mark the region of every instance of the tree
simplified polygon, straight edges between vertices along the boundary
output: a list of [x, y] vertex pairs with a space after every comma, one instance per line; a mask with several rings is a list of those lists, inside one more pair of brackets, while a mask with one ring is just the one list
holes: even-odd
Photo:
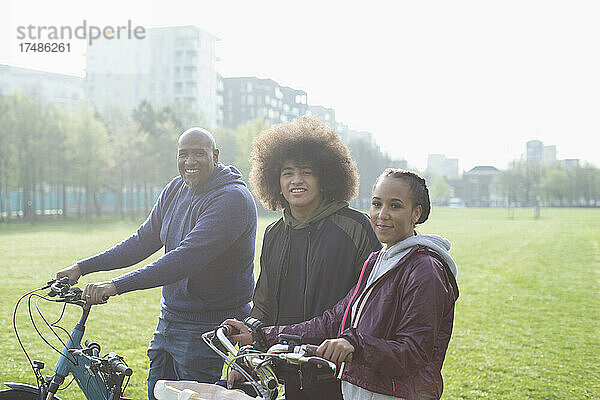
[[352, 158], [356, 162], [358, 171], [360, 177], [358, 197], [356, 201], [359, 208], [367, 208], [370, 203], [371, 194], [373, 185], [376, 179], [385, 169], [391, 165], [392, 161], [390, 157], [382, 152], [379, 147], [375, 144], [362, 138], [351, 140], [346, 143], [350, 150]]
[[253, 141], [258, 134], [269, 127], [269, 124], [265, 122], [262, 117], [259, 117], [247, 122], [236, 127], [234, 134], [235, 135], [236, 149], [234, 156], [234, 160], [233, 164], [239, 169], [243, 177], [247, 178], [249, 176], [250, 168], [250, 154]]
[[14, 167], [18, 174], [18, 186], [22, 192], [21, 198], [23, 215], [26, 220], [33, 222], [35, 218], [36, 204], [36, 198], [35, 194], [37, 185], [42, 182], [43, 168], [47, 160], [42, 138], [45, 126], [45, 114], [39, 104], [29, 97], [16, 94], [10, 97], [11, 106], [14, 120], [10, 133], [15, 139], [16, 163]]
[[152, 195], [154, 186], [163, 186], [176, 174], [175, 149], [177, 138], [182, 131], [181, 124], [169, 107], [165, 107], [156, 112], [150, 104], [144, 101], [133, 112], [132, 117], [137, 126], [138, 136], [135, 140], [138, 142], [139, 156], [134, 166], [135, 174], [134, 180], [138, 183], [138, 192], [143, 194], [144, 211], [148, 213], [153, 203]]
[[[109, 136], [103, 123], [96, 118], [92, 110], [82, 104], [79, 109], [74, 122], [74, 135], [68, 138], [68, 145], [73, 151], [74, 156], [70, 167], [76, 171], [75, 182], [84, 189], [85, 213], [86, 218], [90, 220], [93, 210], [98, 217], [101, 212], [97, 200], [97, 193], [103, 186], [107, 179], [113, 160], [109, 145]], [[79, 201], [81, 202], [81, 195]]]
[[546, 203], [551, 206], [562, 206], [567, 204], [567, 200], [569, 197], [570, 187], [569, 189], [570, 183], [568, 175], [564, 168], [556, 167], [552, 167], [545, 171], [544, 175], [542, 178], [540, 186], [542, 195]]
[[444, 178], [441, 176], [433, 174], [428, 179], [428, 183], [430, 198], [432, 202], [437, 205], [447, 205], [450, 198], [450, 187]]
[[[16, 188], [17, 177], [16, 142], [16, 122], [14, 110], [14, 99], [0, 95], [0, 219], [3, 221], [9, 221], [12, 206], [9, 195], [10, 191]], [[3, 215], [6, 214], [6, 219]]]

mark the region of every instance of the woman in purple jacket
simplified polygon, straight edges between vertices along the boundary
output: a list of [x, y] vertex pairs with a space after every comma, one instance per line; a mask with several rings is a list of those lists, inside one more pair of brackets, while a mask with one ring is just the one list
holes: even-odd
[[[412, 172], [387, 168], [374, 184], [370, 213], [371, 224], [378, 238], [384, 245], [383, 250], [372, 254], [365, 263], [358, 282], [342, 300], [322, 315], [298, 324], [262, 328], [268, 341], [275, 342], [278, 334], [283, 333], [301, 335], [305, 343], [320, 344], [317, 353], [341, 366], [339, 376], [342, 381], [344, 399], [404, 399], [409, 400], [440, 399], [443, 388], [441, 370], [452, 331], [455, 301], [459, 297], [456, 279], [457, 267], [449, 254], [450, 242], [440, 236], [415, 234], [415, 225], [425, 222], [430, 214], [430, 200], [425, 180]], [[234, 319], [224, 322], [237, 330], [232, 339], [249, 344], [252, 340], [244, 324]], [[344, 362], [350, 354], [352, 361]]]

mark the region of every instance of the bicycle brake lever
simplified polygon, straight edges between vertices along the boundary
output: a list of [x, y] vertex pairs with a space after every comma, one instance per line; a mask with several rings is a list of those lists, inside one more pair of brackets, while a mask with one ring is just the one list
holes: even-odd
[[39, 289], [40, 290], [44, 290], [50, 288], [56, 281], [56, 279], [52, 279], [48, 281], [46, 281], [48, 282]]

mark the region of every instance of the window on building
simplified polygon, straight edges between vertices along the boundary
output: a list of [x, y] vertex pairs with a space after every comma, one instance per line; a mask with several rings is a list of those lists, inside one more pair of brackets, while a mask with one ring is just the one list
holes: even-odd
[[186, 82], [186, 94], [191, 94], [195, 95], [197, 91], [197, 87], [194, 82]]
[[298, 104], [306, 104], [306, 95], [296, 95], [295, 98], [295, 102]]
[[282, 99], [283, 98], [283, 94], [280, 89], [279, 87], [275, 87], [275, 97], [279, 99]]
[[191, 108], [195, 108], [197, 104], [197, 102], [196, 98], [190, 97], [186, 97], [185, 99], [185, 103], [187, 107]]
[[197, 74], [197, 70], [196, 67], [191, 66], [187, 66], [185, 67], [184, 68], [184, 77], [187, 78], [196, 78]]

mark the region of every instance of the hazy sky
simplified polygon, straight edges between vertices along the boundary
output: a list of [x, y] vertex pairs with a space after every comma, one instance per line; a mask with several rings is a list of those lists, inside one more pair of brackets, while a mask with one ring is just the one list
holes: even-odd
[[459, 168], [466, 171], [476, 165], [493, 165], [502, 168], [525, 152], [525, 141], [535, 138], [557, 146], [558, 158], [579, 158], [600, 166], [600, 2], [594, 1], [387, 1], [247, 1], [115, 1], [89, 2], [60, 0], [51, 2], [3, 1], [0, 19], [0, 62], [31, 68], [82, 75], [84, 69], [83, 40], [73, 41], [71, 54], [20, 54], [16, 27], [22, 25], [81, 25], [84, 18], [89, 25], [124, 25], [129, 20], [145, 27], [171, 25], [197, 25], [221, 38], [217, 44], [218, 70], [225, 76], [255, 76], [274, 79], [281, 84], [307, 91], [309, 103], [336, 109], [336, 118], [354, 129], [372, 131], [383, 150], [395, 157], [407, 159], [410, 166], [425, 168], [428, 153], [440, 153], [459, 160]]

